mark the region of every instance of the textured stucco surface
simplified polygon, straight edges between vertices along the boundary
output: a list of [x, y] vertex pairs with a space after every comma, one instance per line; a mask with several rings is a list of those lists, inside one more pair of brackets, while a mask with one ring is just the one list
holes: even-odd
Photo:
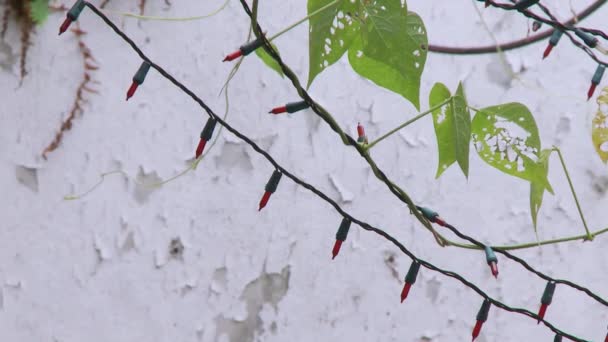
[[[223, 341], [466, 341], [482, 299], [457, 282], [423, 269], [405, 304], [398, 305], [402, 279], [411, 261], [378, 236], [353, 228], [338, 258], [330, 262], [330, 250], [341, 217], [307, 191], [284, 178], [266, 209], [258, 214], [257, 203], [272, 169], [262, 158], [231, 134], [222, 131], [219, 141], [196, 171], [151, 192], [132, 180], [149, 181], [169, 178], [187, 166], [206, 116], [196, 104], [153, 71], [132, 100], [125, 104], [124, 94], [139, 63], [138, 57], [91, 13], [84, 13], [79, 20], [101, 69], [94, 73], [100, 95], [88, 95], [84, 115], [76, 119], [60, 146], [46, 161], [39, 157], [64, 118], [82, 76], [81, 59], [73, 34], [57, 37], [57, 28], [64, 16], [55, 13], [35, 34], [27, 63], [29, 74], [20, 86], [18, 67], [19, 36], [16, 25], [11, 22], [5, 41], [0, 42], [0, 188], [3, 192], [0, 233], [0, 341]], [[442, 267], [459, 272], [508, 305], [536, 310], [545, 282], [501, 257], [499, 280], [492, 279], [481, 253], [437, 246], [432, 238], [374, 176], [356, 152], [341, 145], [337, 136], [308, 110], [289, 117], [267, 115], [268, 109], [297, 97], [289, 82], [268, 69], [255, 57], [248, 57], [231, 85], [229, 122], [269, 151], [281, 164], [330, 195], [358, 217], [390, 232], [418, 255]], [[512, 78], [497, 55], [462, 57], [429, 54], [420, 94], [424, 109], [432, 83], [442, 81], [452, 89], [462, 79], [470, 101], [476, 108], [518, 100], [528, 106], [536, 117], [544, 147], [560, 145], [570, 168], [589, 224], [593, 230], [608, 226], [608, 170], [594, 153], [589, 131], [595, 103], [583, 101], [595, 64], [564, 40], [547, 60], [540, 62], [544, 42], [505, 55], [518, 80]], [[469, 180], [454, 166], [439, 179], [434, 179], [437, 157], [432, 122], [427, 117], [378, 145], [372, 152], [380, 167], [418, 202], [431, 206], [466, 233], [495, 245], [534, 241], [526, 182], [503, 175], [482, 162], [472, 148]], [[245, 40], [248, 21], [238, 2], [234, 1], [219, 15], [199, 22], [144, 22], [112, 16], [151, 57], [195, 91], [220, 114], [225, 102], [217, 95], [232, 65], [220, 60]], [[372, 138], [415, 115], [415, 109], [402, 99], [358, 77], [344, 59], [317, 78], [310, 91], [352, 135], [359, 120]], [[547, 274], [580, 282], [608, 298], [608, 237], [601, 236], [591, 243], [576, 242], [526, 250], [516, 253]], [[469, 0], [410, 1], [410, 8], [423, 16], [431, 42], [465, 46], [491, 42]], [[559, 286], [546, 318], [568, 331], [597, 342], [606, 335], [608, 309], [577, 292]], [[539, 235], [543, 240], [584, 232], [557, 159], [551, 161], [550, 177], [556, 196], [546, 195], [539, 219]], [[478, 341], [549, 341], [553, 334], [532, 320], [493, 308]], [[305, 1], [261, 1], [260, 22], [273, 33], [305, 14]], [[282, 55], [304, 81], [307, 73], [307, 25], [303, 25], [276, 41]], [[515, 14], [488, 9], [483, 14], [500, 42], [525, 35], [528, 23]], [[148, 0], [147, 13], [176, 16], [203, 14], [217, 7], [221, 1], [174, 0], [170, 9], [161, 1]], [[130, 177], [112, 175], [95, 191], [80, 201], [62, 201], [64, 195], [82, 192], [98, 181], [100, 173], [122, 168]], [[111, 1], [108, 10], [136, 11], [137, 1]], [[605, 28], [605, 8], [585, 22], [585, 26]], [[569, 16], [568, 1], [560, 0], [550, 5], [563, 19]], [[591, 1], [574, 1], [574, 8], [582, 8]]]

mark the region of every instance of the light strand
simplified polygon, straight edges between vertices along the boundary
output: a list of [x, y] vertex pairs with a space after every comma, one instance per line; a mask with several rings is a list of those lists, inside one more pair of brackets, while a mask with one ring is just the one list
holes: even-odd
[[[515, 312], [521, 314], [534, 318], [538, 318], [538, 316], [528, 310], [513, 308], [506, 305], [490, 297], [475, 285], [456, 273], [440, 269], [430, 263], [418, 258], [393, 237], [384, 231], [380, 229], [358, 220], [348, 214], [335, 202], [326, 195], [307, 183], [294, 176], [278, 164], [267, 152], [263, 150], [249, 138], [233, 128], [220, 118], [198, 97], [194, 93], [159, 66], [151, 61], [137, 46], [133, 41], [92, 4], [85, 2], [87, 6], [105, 22], [109, 27], [132, 47], [140, 57], [163, 76], [187, 94], [203, 108], [211, 118], [215, 119], [222, 126], [252, 147], [254, 150], [266, 158], [278, 171], [285, 175], [296, 183], [311, 191], [334, 207], [342, 216], [357, 224], [367, 230], [372, 231], [384, 237], [398, 247], [402, 252], [428, 269], [436, 271], [458, 280], [476, 292], [484, 298], [484, 304], [487, 301], [494, 305], [507, 311]], [[585, 341], [577, 337], [562, 332], [546, 321], [541, 320], [548, 327], [555, 332], [576, 341]]]

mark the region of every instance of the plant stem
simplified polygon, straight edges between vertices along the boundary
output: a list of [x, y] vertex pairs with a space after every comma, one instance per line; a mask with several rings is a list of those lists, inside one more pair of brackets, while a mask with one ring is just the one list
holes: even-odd
[[258, 1], [254, 1], [252, 5], [252, 13], [251, 24], [251, 28], [256, 27], [257, 25], [258, 4]]
[[225, 2], [217, 9], [209, 14], [197, 16], [187, 17], [170, 17], [152, 16], [148, 16], [125, 12], [121, 12], [107, 11], [108, 13], [117, 14], [125, 17], [129, 17], [142, 20], [167, 21], [190, 21], [203, 19], [211, 17], [217, 14], [223, 10], [228, 4], [230, 0], [225, 0]]
[[[548, 29], [546, 31], [524, 38], [501, 44], [493, 45], [481, 46], [463, 47], [445, 46], [429, 44], [429, 51], [432, 52], [445, 54], [466, 55], [496, 53], [498, 49], [505, 51], [516, 49], [532, 44], [550, 37], [554, 30], [555, 29]], [[599, 9], [602, 5], [606, 4], [606, 0], [597, 0], [579, 13], [575, 14], [572, 18], [562, 23], [566, 26], [572, 25], [585, 18]]]
[[556, 239], [530, 243], [502, 247], [498, 246], [495, 248], [500, 249], [507, 250], [524, 249], [538, 246], [539, 245], [547, 245], [579, 240], [585, 240], [583, 241], [592, 240], [596, 236], [608, 232], [608, 228], [606, 228], [593, 233], [586, 232], [587, 234]]
[[553, 149], [557, 153], [561, 163], [564, 172], [566, 177], [569, 184], [570, 189], [576, 204], [577, 208], [585, 229], [587, 236], [586, 240], [590, 241], [593, 240], [593, 236], [589, 230], [583, 213], [574, 187], [567, 168], [562, 154], [558, 147], [554, 146]]
[[[455, 242], [448, 240], [435, 230], [428, 220], [425, 219], [418, 211], [412, 201], [407, 194], [394, 183], [387, 179], [378, 167], [367, 151], [367, 149], [361, 149], [361, 145], [349, 143], [345, 133], [333, 118], [329, 112], [315, 102], [313, 108], [341, 138], [345, 145], [353, 146], [367, 162], [375, 176], [382, 181], [389, 182], [391, 192], [399, 194], [399, 198], [406, 202], [416, 219], [432, 233], [440, 246], [451, 246], [469, 249], [480, 249], [480, 247], [474, 245]], [[594, 237], [608, 232], [608, 227], [599, 231], [589, 234], [539, 242], [537, 241], [523, 244], [504, 246], [492, 246], [492, 248], [506, 250], [511, 250], [532, 248], [541, 245], [555, 244], [564, 242], [589, 239], [589, 236]], [[267, 51], [281, 66], [283, 72], [293, 83], [300, 96], [305, 100], [312, 101], [309, 96], [300, 84], [299, 80], [293, 71], [274, 56], [276, 53], [265, 45], [264, 47]], [[408, 124], [414, 121], [451, 101], [450, 97], [443, 103], [437, 106], [411, 120]], [[254, 32], [257, 38], [261, 38], [263, 35], [261, 31], [254, 27]], [[386, 135], [371, 144], [375, 144], [389, 135]], [[480, 110], [469, 106], [470, 109], [476, 112]], [[255, 3], [259, 0], [252, 0]]]
[[412, 123], [429, 114], [435, 110], [440, 108], [452, 100], [452, 96], [444, 101], [437, 105], [422, 113], [421, 113], [409, 120], [392, 130], [375, 140], [366, 146], [368, 150], [381, 141], [386, 138]]
[[[608, 228], [605, 228], [598, 231], [592, 233], [568, 237], [549, 240], [526, 243], [513, 245], [503, 246], [490, 246], [494, 249], [501, 250], [514, 250], [531, 248], [536, 247], [540, 245], [548, 245], [574, 241], [581, 240], [587, 241], [587, 240], [595, 238], [597, 236], [608, 232]], [[458, 247], [470, 249], [482, 249], [479, 247], [474, 245], [466, 244], [458, 244], [447, 240], [448, 244]]]
[[289, 26], [281, 31], [272, 36], [273, 37], [268, 38], [268, 41], [272, 41], [277, 38], [283, 34], [287, 32], [318, 14], [337, 4], [337, 3], [342, 0], [335, 0], [311, 13], [305, 17]]

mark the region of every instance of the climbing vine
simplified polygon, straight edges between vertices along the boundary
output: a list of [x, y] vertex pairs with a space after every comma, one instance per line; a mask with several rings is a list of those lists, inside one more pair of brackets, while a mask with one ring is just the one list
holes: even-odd
[[[149, 71], [153, 69], [200, 105], [209, 117], [200, 135], [200, 142], [196, 149], [192, 170], [204, 155], [204, 148], [211, 139], [216, 126], [222, 126], [250, 146], [274, 167], [258, 209], [267, 207], [271, 195], [275, 193], [283, 176], [302, 186], [333, 207], [342, 217], [332, 254], [335, 259], [353, 223], [386, 239], [412, 259], [400, 300], [405, 299], [420, 267], [454, 278], [477, 293], [483, 300], [472, 335], [474, 340], [478, 336], [492, 306], [530, 317], [543, 323], [556, 334], [556, 341], [564, 337], [577, 341], [585, 341], [561, 330], [543, 319], [557, 285], [571, 287], [608, 307], [608, 302], [587, 288], [567, 280], [553, 278], [537, 270], [522, 259], [510, 254], [507, 250], [578, 240], [591, 240], [608, 229], [593, 232], [589, 230], [563, 155], [557, 147], [543, 148], [535, 119], [531, 111], [522, 103], [505, 103], [476, 108], [469, 105], [464, 85], [460, 81], [453, 94], [446, 85], [437, 81], [428, 96], [429, 108], [375, 140], [368, 138], [362, 125], [357, 125], [358, 139], [354, 139], [334, 120], [332, 115], [310, 96], [295, 74], [283, 61], [272, 41], [305, 21], [310, 21], [309, 40], [310, 67], [307, 88], [312, 86], [314, 79], [346, 54], [351, 67], [356, 73], [381, 87], [400, 95], [417, 109], [421, 108], [420, 84], [429, 46], [424, 25], [420, 16], [408, 10], [405, 0], [309, 0], [307, 16], [268, 39], [257, 21], [257, 0], [253, 0], [252, 10], [245, 0], [240, 1], [252, 24], [251, 29], [255, 36], [254, 40], [249, 39], [236, 51], [225, 57], [224, 62], [239, 59], [226, 84], [238, 69], [243, 57], [255, 51], [267, 66], [290, 80], [302, 100], [271, 109], [272, 114], [293, 113], [310, 108], [337, 134], [348, 148], [354, 148], [368, 164], [378, 180], [411, 210], [416, 219], [431, 232], [440, 245], [483, 250], [493, 275], [498, 276], [497, 254], [501, 254], [547, 282], [538, 314], [511, 307], [491, 297], [459, 274], [438, 267], [418, 257], [387, 232], [355, 218], [318, 189], [289, 172], [247, 136], [232, 127], [191, 90], [144, 54], [134, 41], [96, 7], [89, 2], [78, 0], [70, 10], [60, 29], [60, 34], [66, 31], [86, 7], [92, 11], [137, 53], [142, 60], [127, 94], [127, 101], [144, 82]], [[432, 116], [438, 149], [437, 177], [454, 164], [458, 164], [465, 177], [469, 176], [470, 149], [474, 148], [481, 160], [501, 172], [529, 183], [531, 216], [535, 227], [545, 191], [554, 192], [547, 177], [550, 157], [556, 155], [562, 167], [585, 230], [584, 235], [515, 246], [491, 246], [463, 233], [431, 209], [416, 205], [409, 195], [387, 176], [372, 158], [372, 148], [395, 133], [428, 115]], [[553, 32], [543, 57], [547, 57], [564, 34], [598, 64], [587, 95], [592, 98], [596, 87], [600, 84], [606, 64], [595, 55], [595, 50], [608, 54], [600, 41], [608, 38], [602, 31], [562, 25], [538, 0], [514, 1], [508, 4], [485, 0], [486, 6], [518, 12], [533, 19], [537, 31], [542, 23], [551, 25]], [[605, 88], [598, 99], [599, 109], [593, 121], [592, 141], [602, 160], [606, 162], [607, 101]], [[469, 244], [451, 241], [435, 230], [433, 224], [444, 227]], [[537, 5], [549, 19], [527, 10]]]
[[15, 0], [6, 0], [3, 13], [0, 34], [0, 38], [4, 39], [8, 29], [9, 21], [13, 20], [18, 24], [20, 31], [20, 41], [21, 45], [20, 54], [20, 75], [21, 81], [27, 74], [27, 57], [31, 43], [31, 35], [36, 25], [40, 25], [46, 21], [49, 13], [48, 0], [33, 0], [29, 1]]
[[[394, 0], [308, 0], [309, 26], [309, 63], [308, 86], [310, 87], [316, 77], [347, 53], [349, 62], [355, 72], [380, 86], [400, 95], [419, 109], [420, 105], [420, 82], [427, 56], [428, 39], [423, 20], [415, 13], [408, 10], [406, 1]], [[467, 178], [469, 173], [469, 153], [471, 141], [481, 159], [489, 165], [507, 175], [518, 177], [530, 183], [530, 203], [532, 220], [536, 228], [537, 217], [545, 190], [554, 193], [547, 177], [550, 151], [542, 150], [538, 129], [533, 115], [525, 105], [520, 103], [500, 104], [479, 109], [471, 108], [468, 104], [463, 85], [459, 83], [454, 96], [444, 84], [437, 83], [428, 96], [436, 134], [439, 158], [436, 176], [440, 175], [456, 161]], [[470, 110], [476, 114], [471, 119]]]
[[[271, 42], [304, 22], [309, 22], [309, 67], [307, 87], [313, 86], [313, 81], [346, 54], [353, 71], [381, 87], [398, 94], [417, 108], [421, 108], [420, 84], [428, 52], [456, 53], [468, 52], [429, 44], [425, 26], [420, 16], [408, 9], [406, 0], [308, 0], [307, 5], [307, 16], [268, 38]], [[423, 112], [374, 140], [366, 138], [360, 141], [363, 150], [369, 151], [381, 141], [427, 115], [431, 115], [435, 131], [438, 154], [436, 174], [437, 179], [454, 163], [458, 164], [465, 177], [469, 176], [470, 149], [473, 148], [486, 164], [507, 175], [517, 177], [530, 184], [530, 214], [535, 232], [537, 228], [537, 220], [545, 192], [555, 193], [548, 179], [549, 161], [554, 152], [559, 152], [560, 162], [568, 181], [585, 229], [584, 239], [591, 239], [597, 234], [589, 231], [565, 163], [557, 147], [543, 148], [535, 119], [531, 111], [522, 103], [507, 103], [475, 108], [469, 105], [463, 84], [459, 83], [453, 95], [445, 84], [437, 82], [428, 95], [429, 110]], [[566, 26], [576, 21], [571, 20], [563, 24], [548, 21], [552, 25], [557, 26], [552, 35], [542, 32], [527, 40], [533, 41], [550, 36], [548, 46], [543, 55], [544, 59], [565, 33], [571, 38], [569, 31], [575, 32], [580, 39], [601, 51], [604, 47], [595, 36], [606, 38], [602, 31]], [[279, 63], [263, 48], [263, 40], [259, 37], [225, 58], [225, 62], [254, 52], [271, 69], [284, 77], [284, 73]], [[604, 160], [606, 145], [604, 115], [600, 108], [593, 125], [593, 141], [600, 156]], [[225, 8], [230, 0], [226, 0], [218, 10], [208, 15], [184, 18], [149, 17], [126, 13], [122, 15], [151, 20], [198, 20], [214, 15]], [[525, 9], [536, 4], [532, 2], [526, 6], [521, 5], [516, 9], [534, 18], [533, 26], [537, 32], [547, 20], [528, 14]], [[191, 167], [168, 180], [155, 185], [161, 185], [173, 180], [196, 167], [198, 158]], [[585, 17], [599, 8], [598, 4], [593, 4], [580, 14]], [[505, 44], [506, 49], [527, 45], [526, 40]], [[599, 84], [601, 77], [596, 70], [591, 86]], [[501, 246], [505, 248], [526, 248], [534, 245], [525, 243], [517, 246]], [[604, 95], [597, 98], [601, 108], [606, 108]], [[309, 106], [293, 103], [296, 112]], [[474, 53], [485, 53], [487, 49], [468, 48]], [[434, 232], [439, 240], [459, 246]], [[279, 57], [278, 49], [271, 43], [272, 50]], [[589, 52], [573, 39], [573, 44]], [[500, 53], [502, 47], [496, 46], [496, 52]], [[603, 63], [597, 68], [603, 72]], [[80, 198], [70, 194], [69, 199]], [[570, 241], [569, 237], [558, 240]], [[498, 7], [504, 6], [488, 1]], [[110, 2], [104, 1], [101, 8]]]

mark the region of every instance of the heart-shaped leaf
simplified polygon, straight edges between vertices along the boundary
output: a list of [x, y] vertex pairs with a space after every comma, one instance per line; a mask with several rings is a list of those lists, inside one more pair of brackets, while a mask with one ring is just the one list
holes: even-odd
[[371, 0], [363, 2], [362, 14], [360, 18], [362, 24], [360, 37], [349, 47], [349, 61], [356, 72], [380, 86], [400, 94], [419, 109], [419, 97], [420, 81], [427, 54], [426, 48], [428, 44], [426, 30], [422, 21], [417, 14], [407, 11], [407, 7], [404, 1], [396, 0]]
[[596, 151], [604, 163], [608, 163], [608, 87], [605, 86], [597, 100], [599, 107], [595, 117], [592, 122], [592, 141]]
[[[338, 61], [348, 49], [351, 43], [357, 35], [360, 29], [359, 22], [354, 16], [359, 12], [360, 5], [358, 1], [342, 0], [335, 2], [331, 0], [309, 0], [307, 4], [309, 15], [319, 10], [323, 10], [309, 18], [309, 69], [308, 86], [310, 86], [316, 76], [326, 68]], [[327, 6], [328, 8], [322, 9]]]
[[456, 95], [452, 97], [447, 87], [440, 83], [436, 83], [432, 89], [429, 98], [429, 107], [435, 107], [446, 101], [449, 101], [439, 108], [435, 109], [432, 113], [434, 126], [437, 140], [439, 156], [439, 162], [436, 176], [437, 178], [452, 164], [457, 161], [466, 177], [468, 176], [469, 156], [469, 148], [471, 132], [471, 119], [463, 89], [460, 83], [457, 89]]
[[539, 161], [539, 156], [541, 144], [536, 123], [528, 108], [519, 103], [510, 103], [484, 108], [477, 112], [472, 122], [472, 137], [479, 156], [488, 164], [507, 174], [540, 184], [546, 188], [551, 188], [542, 165]]

